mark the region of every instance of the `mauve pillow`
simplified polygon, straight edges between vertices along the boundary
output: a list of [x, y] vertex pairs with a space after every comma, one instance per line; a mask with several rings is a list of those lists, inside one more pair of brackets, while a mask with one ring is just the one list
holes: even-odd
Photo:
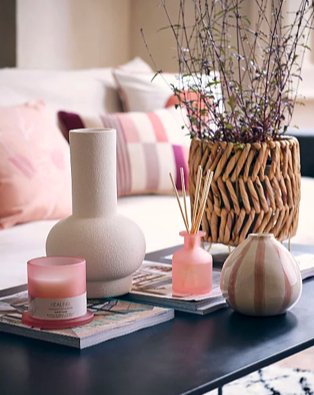
[[71, 184], [69, 146], [56, 126], [53, 117], [46, 108], [44, 102], [35, 102], [12, 107], [0, 107], [0, 228], [6, 228], [21, 223], [44, 219], [57, 219], [71, 214]]
[[119, 196], [154, 193], [159, 194], [168, 194], [173, 192], [169, 174], [171, 172], [175, 180], [177, 188], [181, 189], [180, 167], [183, 167], [186, 178], [188, 171], [188, 155], [190, 142], [185, 125], [187, 120], [185, 111], [177, 110], [172, 107], [167, 109], [162, 109], [151, 112], [135, 112], [108, 114], [95, 117], [61, 111], [57, 114], [65, 136], [67, 139], [69, 130], [79, 128], [98, 127], [113, 128], [117, 130], [117, 191]]

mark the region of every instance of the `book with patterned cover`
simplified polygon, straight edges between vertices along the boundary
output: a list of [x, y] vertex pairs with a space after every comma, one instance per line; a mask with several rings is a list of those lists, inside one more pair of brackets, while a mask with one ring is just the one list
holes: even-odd
[[174, 309], [164, 308], [112, 298], [108, 299], [98, 299], [88, 300], [88, 309], [94, 313], [94, 318], [89, 324], [69, 329], [47, 330], [43, 330], [26, 326], [21, 322], [22, 314], [28, 307], [28, 297], [27, 290], [10, 295], [0, 297], [0, 330], [5, 332], [69, 346], [82, 349], [121, 336], [170, 320], [174, 317]]
[[227, 303], [222, 295], [219, 284], [220, 280], [220, 269], [213, 268], [212, 290], [209, 294], [180, 296], [172, 294], [172, 265], [168, 263], [153, 262], [149, 261], [144, 261], [140, 268], [134, 273], [132, 287], [130, 293], [124, 296], [123, 299], [140, 303], [146, 303], [175, 309], [179, 311], [202, 315], [227, 307]]
[[[147, 254], [146, 259], [141, 266], [135, 273], [133, 277], [133, 284], [130, 293], [123, 297], [127, 300], [134, 301], [141, 303], [147, 303], [175, 309], [175, 310], [202, 315], [227, 307], [227, 303], [221, 293], [220, 286], [220, 274], [222, 266], [229, 253], [226, 246], [216, 245], [211, 251], [214, 263], [212, 282], [212, 290], [209, 294], [201, 295], [188, 295], [183, 297], [172, 294], [172, 254], [179, 246], [173, 247]], [[292, 244], [291, 251], [299, 266], [303, 280], [314, 276], [314, 246], [308, 245], [304, 245]]]

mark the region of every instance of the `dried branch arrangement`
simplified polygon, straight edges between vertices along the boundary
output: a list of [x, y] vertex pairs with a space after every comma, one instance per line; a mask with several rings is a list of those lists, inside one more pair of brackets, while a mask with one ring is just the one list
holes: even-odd
[[[272, 139], [279, 139], [289, 126], [296, 100], [302, 64], [309, 34], [312, 28], [313, 16], [313, 3], [309, 0], [249, 0], [180, 0], [178, 18], [175, 22], [168, 12], [166, 0], [161, 1], [177, 46], [177, 55], [181, 84], [172, 87], [181, 104], [187, 108], [191, 136], [214, 141], [223, 141], [239, 143], [263, 142]], [[249, 4], [257, 10], [256, 20], [252, 23], [245, 14], [244, 6]], [[193, 3], [194, 14], [192, 25], [187, 14], [187, 3]]]
[[171, 172], [169, 174], [175, 195], [176, 196], [181, 215], [185, 226], [186, 231], [190, 234], [196, 234], [199, 230], [202, 219], [205, 211], [206, 203], [212, 180], [213, 176], [213, 172], [209, 170], [204, 178], [201, 165], [198, 169], [196, 185], [196, 191], [195, 198], [192, 210], [191, 227], [188, 215], [186, 196], [186, 191], [184, 177], [184, 173], [183, 168], [180, 168], [181, 180], [182, 187], [183, 207], [182, 207], [179, 194], [175, 184]]

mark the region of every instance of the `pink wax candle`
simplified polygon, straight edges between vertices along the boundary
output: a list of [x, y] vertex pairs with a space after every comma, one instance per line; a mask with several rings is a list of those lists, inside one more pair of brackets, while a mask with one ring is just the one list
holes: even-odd
[[75, 326], [88, 322], [93, 318], [93, 315], [87, 311], [86, 294], [86, 261], [82, 258], [74, 257], [51, 256], [32, 259], [27, 263], [28, 281], [29, 307], [28, 312], [23, 315], [23, 322], [26, 324], [43, 328], [63, 328]]

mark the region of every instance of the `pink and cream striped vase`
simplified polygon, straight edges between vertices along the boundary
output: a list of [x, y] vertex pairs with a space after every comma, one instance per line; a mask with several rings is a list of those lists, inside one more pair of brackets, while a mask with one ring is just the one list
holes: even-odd
[[302, 280], [300, 271], [297, 263], [289, 251], [271, 234], [249, 234], [248, 238], [237, 247], [229, 256], [226, 260], [223, 266], [221, 275], [220, 286], [223, 294], [230, 306], [235, 310], [244, 314], [259, 316], [268, 316], [282, 314], [294, 305], [298, 300], [302, 291]]

